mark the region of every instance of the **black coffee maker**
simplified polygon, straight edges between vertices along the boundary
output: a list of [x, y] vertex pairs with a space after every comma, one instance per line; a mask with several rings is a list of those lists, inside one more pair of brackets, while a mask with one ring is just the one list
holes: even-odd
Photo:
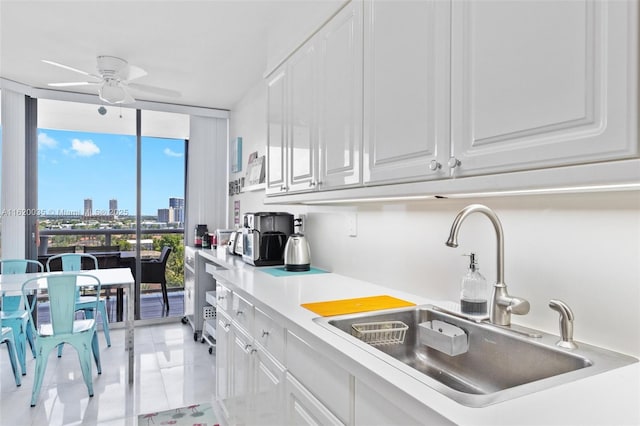
[[280, 265], [284, 264], [284, 249], [288, 238], [294, 231], [293, 222], [293, 214], [281, 212], [259, 212], [257, 213], [244, 213], [243, 240], [243, 260], [248, 263], [257, 266], [261, 266]]

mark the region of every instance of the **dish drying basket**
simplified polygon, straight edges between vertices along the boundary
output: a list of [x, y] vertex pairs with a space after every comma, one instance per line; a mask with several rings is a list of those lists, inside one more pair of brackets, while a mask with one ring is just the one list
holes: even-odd
[[352, 324], [352, 335], [372, 346], [382, 345], [403, 344], [408, 328], [406, 324], [400, 321], [384, 321], [382, 322], [375, 322]]

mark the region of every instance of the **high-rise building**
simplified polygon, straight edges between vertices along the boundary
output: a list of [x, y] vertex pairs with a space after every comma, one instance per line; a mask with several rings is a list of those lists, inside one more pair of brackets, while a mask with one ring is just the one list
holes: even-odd
[[170, 207], [170, 208], [157, 209], [157, 220], [158, 222], [167, 223], [173, 222], [173, 217], [174, 209]]
[[109, 202], [109, 210], [107, 214], [113, 218], [113, 219], [117, 219], [118, 217], [118, 204], [117, 199], [110, 199]]
[[169, 207], [178, 208], [184, 208], [184, 199], [182, 198], [172, 197], [170, 198], [169, 199]]
[[184, 198], [171, 197], [169, 200], [169, 207], [173, 209], [173, 222], [184, 223]]
[[88, 199], [84, 199], [84, 209], [83, 214], [86, 218], [87, 217], [93, 216], [92, 199], [90, 198], [86, 198]]

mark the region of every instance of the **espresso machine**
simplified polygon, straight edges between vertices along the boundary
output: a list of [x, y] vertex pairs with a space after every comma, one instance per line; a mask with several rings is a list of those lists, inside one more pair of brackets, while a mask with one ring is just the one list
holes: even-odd
[[263, 266], [280, 265], [284, 264], [284, 249], [289, 236], [294, 233], [294, 218], [292, 214], [283, 212], [260, 212], [256, 213], [244, 213], [244, 222], [242, 231], [243, 235], [243, 260], [247, 263], [257, 266]]

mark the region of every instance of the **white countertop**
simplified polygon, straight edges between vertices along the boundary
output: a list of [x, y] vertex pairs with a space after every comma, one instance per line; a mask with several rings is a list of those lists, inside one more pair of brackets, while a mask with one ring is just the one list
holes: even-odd
[[263, 304], [269, 314], [283, 321], [291, 329], [300, 328], [323, 342], [332, 356], [340, 360], [340, 365], [349, 370], [365, 374], [368, 381], [377, 386], [390, 386], [415, 398], [453, 422], [459, 424], [513, 425], [517, 424], [546, 425], [585, 425], [640, 424], [640, 364], [637, 363], [507, 401], [480, 408], [473, 408], [462, 405], [445, 396], [413, 377], [357, 347], [350, 342], [313, 321], [317, 314], [301, 307], [303, 303], [387, 294], [419, 304], [438, 303], [436, 301], [332, 273], [275, 277], [245, 263], [238, 257], [210, 250], [199, 250], [204, 258], [230, 269], [216, 271], [214, 277], [223, 282], [241, 295], [248, 296]]

